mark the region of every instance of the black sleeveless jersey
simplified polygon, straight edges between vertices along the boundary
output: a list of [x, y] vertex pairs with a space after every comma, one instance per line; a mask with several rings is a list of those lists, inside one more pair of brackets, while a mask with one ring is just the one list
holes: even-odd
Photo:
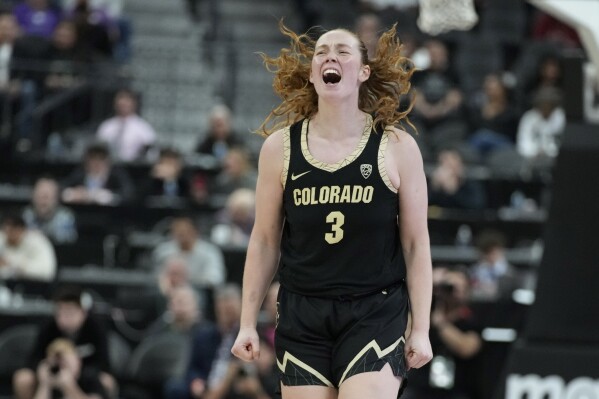
[[371, 117], [359, 144], [352, 154], [336, 164], [327, 164], [314, 159], [309, 152], [307, 141], [309, 120], [303, 120], [284, 130], [285, 162], [282, 179], [284, 187], [283, 202], [285, 220], [281, 245], [281, 265], [279, 275], [282, 286], [291, 291], [304, 295], [330, 297], [365, 294], [394, 285], [404, 278], [406, 271], [401, 247], [398, 224], [399, 201], [397, 193], [387, 176], [384, 163], [384, 153], [387, 143], [388, 135], [374, 132]]

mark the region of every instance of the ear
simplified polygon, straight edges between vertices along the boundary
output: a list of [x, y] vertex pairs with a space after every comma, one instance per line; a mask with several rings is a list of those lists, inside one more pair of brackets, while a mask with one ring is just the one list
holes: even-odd
[[362, 66], [361, 66], [359, 74], [359, 80], [360, 82], [364, 82], [369, 79], [370, 73], [371, 72], [370, 67], [369, 65], [364, 65]]
[[309, 80], [309, 82], [313, 84], [314, 82], [312, 71], [312, 69], [310, 69]]

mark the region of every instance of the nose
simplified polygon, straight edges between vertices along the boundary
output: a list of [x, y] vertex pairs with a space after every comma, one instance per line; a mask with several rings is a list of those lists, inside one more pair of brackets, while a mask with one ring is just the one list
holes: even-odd
[[337, 57], [335, 53], [333, 52], [329, 52], [326, 57], [325, 62], [337, 62]]

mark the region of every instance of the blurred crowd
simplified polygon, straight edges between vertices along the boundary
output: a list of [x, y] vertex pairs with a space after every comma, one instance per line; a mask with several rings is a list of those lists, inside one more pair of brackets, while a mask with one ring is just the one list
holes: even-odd
[[[64, 173], [21, 176], [14, 181], [29, 183], [26, 204], [2, 206], [2, 229], [0, 233], [0, 303], [6, 290], [3, 281], [56, 283], [62, 261], [54, 249], [83, 243], [89, 231], [82, 228], [81, 207], [142, 209], [160, 206], [175, 215], [138, 229], [159, 234], [159, 240], [148, 245], [142, 255], [116, 265], [151, 275], [154, 283], [148, 290], [134, 293], [151, 314], [120, 348], [134, 349], [127, 374], [115, 364], [114, 346], [119, 334], [97, 319], [97, 310], [85, 287], [68, 286], [52, 290], [53, 316], [40, 327], [26, 366], [13, 374], [12, 389], [18, 399], [80, 396], [110, 398], [277, 398], [276, 361], [273, 348], [278, 284], [274, 283], [265, 300], [261, 320], [261, 358], [254, 365], [242, 364], [231, 357], [229, 350], [236, 333], [240, 307], [239, 281], [233, 281], [224, 253], [227, 248], [246, 248], [254, 221], [256, 155], [235, 127], [244, 125], [227, 105], [216, 102], [207, 116], [208, 125], [198, 127], [198, 141], [190, 148], [160, 145], [160, 134], [140, 113], [142, 98], [126, 84], [104, 94], [107, 105], [104, 117], [93, 126], [94, 139]], [[505, 207], [529, 212], [546, 209], [546, 197], [515, 190], [506, 200], [493, 198], [486, 184], [474, 171], [481, 166], [496, 172], [508, 167], [517, 172], [548, 173], [557, 154], [566, 123], [563, 93], [563, 49], [581, 48], [576, 32], [560, 22], [525, 5], [516, 7], [524, 18], [521, 43], [490, 35], [483, 50], [467, 44], [484, 30], [485, 7], [494, 1], [475, 1], [482, 20], [477, 28], [462, 35], [428, 36], [417, 28], [418, 1], [354, 0], [356, 16], [353, 25], [374, 58], [377, 36], [393, 22], [399, 21], [398, 32], [406, 55], [417, 69], [411, 82], [415, 101], [408, 130], [415, 131], [426, 165], [431, 208], [467, 211], [498, 211]], [[105, 74], [113, 76], [130, 60], [131, 24], [119, 0], [27, 0], [2, 2], [0, 14], [0, 137], [9, 137], [15, 151], [41, 150], [45, 161], [59, 163], [73, 157], [62, 143], [65, 130], [90, 121], [90, 103], [99, 93], [93, 83]], [[511, 265], [506, 252], [521, 243], [501, 231], [501, 227], [471, 231], [466, 222], [438, 242], [474, 249], [475, 261], [458, 265], [435, 261], [435, 281], [431, 336], [436, 355], [430, 366], [411, 373], [407, 398], [480, 399], [484, 390], [478, 384], [484, 347], [481, 323], [474, 304], [510, 301], [515, 290], [534, 287], [534, 271]], [[304, 28], [327, 23], [320, 1], [296, 0], [292, 3]], [[477, 71], [477, 81], [470, 72], [487, 56], [498, 61]], [[209, 171], [197, 166], [196, 159], [210, 159], [214, 167]], [[190, 14], [196, 19], [200, 2], [188, 1]], [[143, 172], [132, 176], [132, 168], [140, 164]], [[166, 358], [153, 354], [155, 349], [171, 355]], [[151, 370], [169, 367], [165, 375]]]

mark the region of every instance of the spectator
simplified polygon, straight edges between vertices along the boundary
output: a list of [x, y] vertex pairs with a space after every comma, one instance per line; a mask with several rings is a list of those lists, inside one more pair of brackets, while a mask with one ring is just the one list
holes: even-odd
[[56, 273], [57, 261], [53, 246], [50, 242], [42, 233], [28, 229], [22, 217], [14, 215], [8, 215], [4, 219], [0, 236], [0, 278], [5, 279], [9, 278], [48, 281], [53, 280]]
[[50, 132], [60, 132], [87, 121], [91, 114], [91, 98], [89, 80], [94, 61], [97, 61], [97, 55], [78, 45], [78, 35], [76, 27], [72, 21], [60, 21], [54, 32], [48, 49], [43, 59], [46, 63], [47, 73], [44, 79], [42, 90], [43, 101], [37, 106], [34, 114], [35, 118], [46, 118], [40, 124]]
[[425, 46], [428, 51], [430, 63], [427, 70], [415, 72], [413, 82], [416, 96], [414, 106], [414, 117], [421, 121], [428, 130], [438, 126], [442, 123], [455, 120], [462, 105], [463, 99], [463, 95], [458, 86], [458, 81], [450, 67], [449, 56], [448, 50], [444, 43], [438, 40], [433, 39], [426, 41]]
[[92, 399], [108, 399], [109, 397], [101, 383], [99, 374], [95, 371], [91, 370], [86, 370], [82, 368], [82, 360], [77, 350], [71, 341], [67, 339], [58, 338], [51, 343], [47, 349], [47, 356], [39, 365], [37, 369], [37, 377], [38, 383], [34, 397], [34, 399], [48, 399], [53, 398], [57, 392], [60, 397], [69, 398]]
[[143, 156], [146, 152], [154, 143], [156, 139], [156, 134], [152, 126], [144, 119], [137, 114], [138, 102], [134, 93], [128, 90], [120, 90], [116, 95], [114, 101], [115, 116], [103, 122], [99, 127], [97, 133], [97, 138], [102, 141], [108, 143], [116, 159], [128, 162], [136, 160]]
[[158, 276], [158, 285], [160, 293], [165, 297], [169, 297], [173, 290], [192, 284], [189, 279], [189, 269], [186, 260], [178, 256], [174, 256], [166, 259]]
[[36, 342], [29, 358], [27, 367], [16, 371], [13, 377], [13, 390], [17, 399], [31, 399], [34, 395], [37, 382], [35, 371], [45, 357], [50, 344], [58, 338], [63, 338], [71, 341], [81, 356], [83, 369], [99, 373], [102, 385], [109, 394], [116, 392], [116, 381], [109, 371], [109, 364], [107, 334], [103, 327], [88, 311], [90, 304], [79, 288], [71, 287], [63, 287], [54, 294], [54, 316], [49, 322], [42, 326], [38, 334]]
[[517, 148], [519, 153], [526, 158], [533, 160], [552, 158], [557, 155], [561, 136], [564, 130], [566, 122], [565, 110], [560, 106], [561, 102], [561, 94], [558, 89], [551, 87], [543, 87], [535, 94], [533, 102], [533, 108], [524, 113], [520, 120], [517, 135]]
[[211, 240], [218, 245], [223, 246], [239, 246], [243, 247], [247, 246], [254, 223], [255, 215], [255, 193], [253, 190], [241, 188], [234, 191], [229, 197], [224, 208], [217, 217], [218, 221], [211, 231]]
[[0, 105], [4, 111], [0, 118], [10, 118], [9, 122], [3, 119], [2, 124], [13, 123], [19, 139], [28, 139], [30, 145], [32, 127], [31, 114], [37, 103], [38, 94], [44, 78], [44, 73], [36, 69], [35, 64], [45, 57], [48, 50], [48, 43], [46, 39], [34, 36], [23, 36], [20, 31], [15, 17], [11, 14], [0, 14]]
[[153, 166], [151, 170], [149, 179], [146, 184], [145, 192], [145, 196], [156, 196], [168, 198], [175, 198], [186, 199], [190, 198], [190, 186], [189, 181], [183, 173], [184, 163], [181, 153], [175, 149], [169, 148], [165, 148], [160, 151], [158, 160]]
[[555, 53], [549, 52], [538, 59], [534, 67], [534, 71], [529, 79], [523, 77], [520, 86], [520, 92], [521, 102], [524, 108], [529, 108], [534, 101], [534, 95], [541, 89], [547, 87], [561, 89], [563, 77], [563, 69], [561, 57]]
[[261, 309], [259, 324], [260, 333], [265, 340], [274, 348], [275, 331], [278, 323], [278, 294], [280, 285], [278, 281], [274, 281], [271, 285], [267, 293]]
[[377, 44], [381, 30], [381, 22], [379, 17], [373, 13], [366, 13], [368, 14], [363, 14], [358, 17], [356, 23], [356, 32], [358, 36], [366, 46], [368, 53], [368, 58], [371, 59], [375, 58]]
[[536, 40], [546, 40], [571, 48], [581, 48], [581, 41], [575, 29], [567, 24], [543, 12], [538, 12], [534, 19], [532, 29], [532, 38]]
[[518, 117], [516, 109], [511, 105], [507, 87], [503, 82], [498, 74], [490, 74], [485, 77], [483, 88], [484, 93], [481, 104], [472, 111], [470, 116], [471, 130], [474, 132], [470, 138], [470, 144], [480, 152], [483, 156], [492, 151], [503, 148], [514, 146], [517, 129]]
[[54, 179], [47, 177], [41, 177], [35, 184], [33, 191], [32, 204], [25, 208], [23, 212], [23, 218], [29, 228], [38, 229], [42, 232], [53, 242], [57, 244], [61, 244], [74, 243], [78, 238], [75, 216], [71, 209], [61, 205], [59, 201], [60, 195], [60, 189], [58, 183]]
[[174, 219], [171, 225], [171, 240], [158, 245], [154, 250], [152, 255], [153, 259], [153, 266], [156, 270], [160, 265], [163, 265], [167, 259], [175, 256], [180, 257], [186, 261], [189, 271], [189, 278], [192, 284], [201, 287], [211, 287], [219, 285], [225, 282], [226, 274], [223, 255], [219, 248], [214, 245], [200, 238], [199, 233], [190, 217], [179, 217]]
[[510, 264], [506, 258], [505, 249], [505, 238], [500, 232], [490, 230], [481, 232], [475, 241], [479, 252], [479, 256], [478, 260], [471, 268], [470, 278], [471, 284], [471, 297], [474, 299], [492, 301], [503, 299], [510, 299], [513, 291], [520, 286], [522, 282], [515, 268]]
[[482, 341], [479, 327], [472, 311], [468, 305], [469, 291], [467, 272], [459, 268], [451, 269], [439, 267], [434, 269], [433, 276], [434, 285], [433, 292], [434, 297], [432, 310], [430, 335], [434, 356], [431, 362], [420, 368], [411, 370], [410, 382], [404, 395], [407, 399], [433, 398], [446, 399], [479, 399], [481, 387], [479, 385], [481, 380], [480, 371], [481, 366], [479, 354], [482, 346]]
[[62, 197], [66, 203], [94, 203], [104, 205], [130, 201], [133, 196], [133, 187], [129, 177], [124, 170], [113, 167], [111, 163], [108, 149], [102, 144], [94, 144], [87, 148], [84, 158], [84, 165], [72, 173], [63, 184], [66, 188], [63, 190]]
[[21, 28], [25, 34], [30, 35], [43, 36], [41, 37], [50, 38], [61, 19], [60, 11], [49, 4], [49, 0], [26, 0], [14, 7], [13, 12]]
[[209, 122], [210, 124], [208, 132], [205, 133], [204, 138], [196, 147], [196, 152], [203, 154], [207, 154], [215, 156], [219, 161], [223, 162], [227, 154], [231, 148], [238, 146], [242, 144], [236, 133], [232, 129], [232, 118], [230, 109], [223, 105], [216, 105], [211, 109]]
[[191, 337], [192, 331], [201, 322], [200, 297], [197, 293], [190, 285], [173, 287], [169, 292], [167, 310], [161, 317], [149, 326], [145, 333], [146, 336], [156, 335], [161, 333], [170, 332], [174, 332], [179, 333], [187, 337]]
[[[19, 30], [14, 16], [7, 14], [0, 14], [0, 105], [4, 107], [6, 101], [13, 102], [18, 93], [18, 88], [11, 76], [11, 64], [15, 49], [15, 45], [19, 36]], [[0, 115], [1, 118], [5, 115]]]
[[225, 158], [223, 171], [217, 175], [213, 183], [211, 191], [212, 195], [227, 196], [237, 189], [242, 188], [255, 189], [257, 174], [250, 161], [249, 155], [247, 151], [238, 147], [230, 150]]
[[429, 205], [434, 205], [446, 208], [469, 209], [480, 209], [486, 207], [486, 201], [484, 188], [479, 182], [472, 180], [467, 177], [464, 163], [462, 157], [458, 151], [454, 149], [446, 149], [439, 152], [438, 157], [437, 164], [430, 178], [429, 187]]
[[279, 372], [276, 361], [276, 357], [273, 345], [262, 337], [259, 337], [260, 343], [260, 357], [252, 363], [244, 363], [238, 359], [233, 359], [230, 363], [226, 374], [220, 384], [216, 387], [209, 389], [205, 396], [206, 399], [220, 399], [224, 398], [229, 399], [273, 399], [279, 397], [278, 393], [280, 389], [279, 384]]
[[101, 54], [107, 58], [112, 57], [113, 47], [112, 39], [109, 33], [109, 17], [100, 9], [93, 9], [88, 0], [78, 0], [73, 9], [67, 14], [69, 18], [73, 20], [77, 28], [80, 45], [94, 52]]
[[241, 310], [241, 290], [236, 284], [228, 284], [217, 289], [214, 294], [215, 304], [216, 326], [207, 324], [197, 329], [192, 339], [192, 345], [190, 361], [183, 381], [171, 381], [166, 384], [164, 397], [168, 399], [182, 399], [218, 397], [214, 391], [224, 389], [224, 384], [232, 359], [231, 349], [239, 328], [238, 324]]
[[322, 18], [322, 5], [318, 1], [308, 0], [294, 0], [293, 2], [298, 15], [299, 16], [301, 25], [299, 29], [302, 32], [308, 32], [319, 24]]

